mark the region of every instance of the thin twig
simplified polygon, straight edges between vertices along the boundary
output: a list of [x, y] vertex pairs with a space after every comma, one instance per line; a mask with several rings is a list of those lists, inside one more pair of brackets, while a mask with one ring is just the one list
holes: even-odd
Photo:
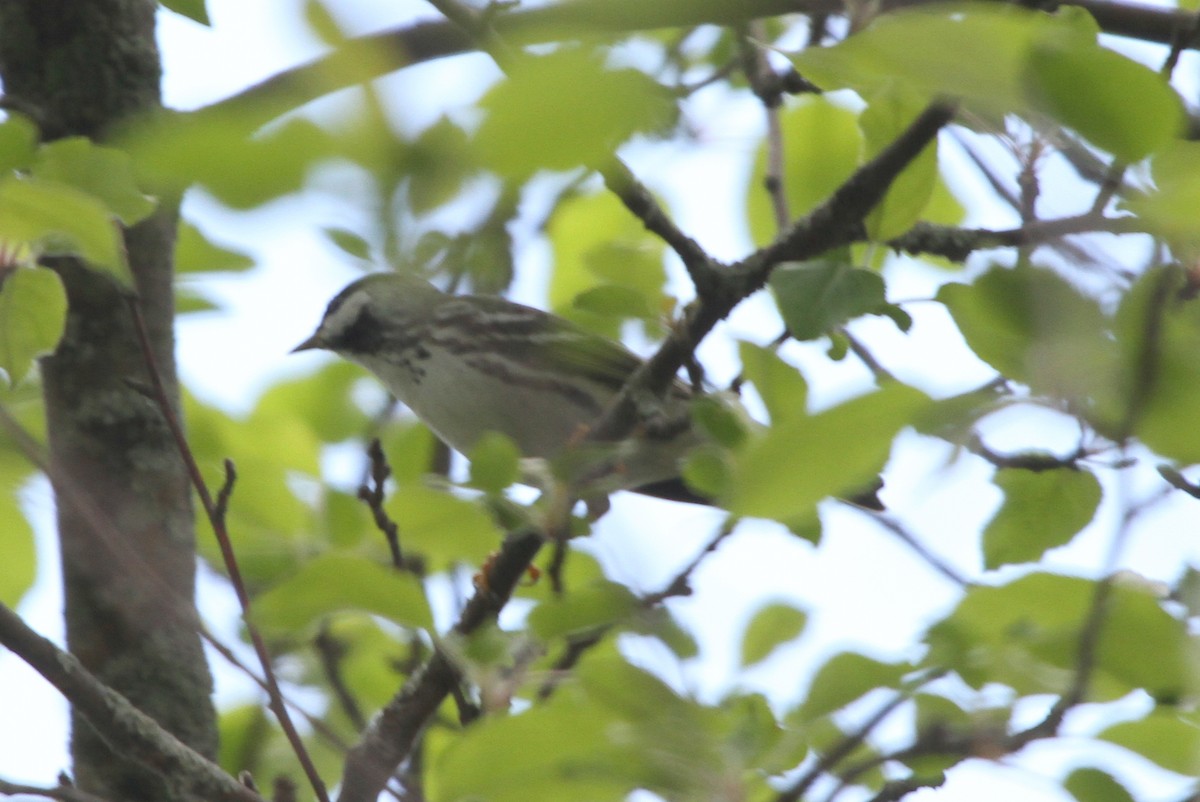
[[973, 583], [944, 560], [932, 552], [901, 524], [890, 515], [873, 511], [856, 504], [846, 503], [846, 505], [864, 515], [896, 536], [933, 569], [960, 587], [969, 588]]
[[[714, 552], [733, 531], [737, 520], [730, 516], [722, 525], [716, 534], [694, 558], [682, 569], [659, 591], [645, 595], [639, 601], [638, 608], [647, 609], [657, 606], [669, 598], [689, 596], [692, 592], [690, 578], [708, 555]], [[579, 660], [587, 651], [602, 641], [611, 630], [612, 626], [606, 626], [586, 635], [574, 638], [569, 641], [565, 650], [552, 667], [548, 679], [539, 687], [538, 698], [545, 700], [552, 695], [560, 680]]]
[[373, 438], [368, 447], [369, 470], [357, 494], [359, 499], [365, 502], [371, 511], [374, 523], [384, 536], [390, 551], [393, 567], [400, 571], [408, 571], [420, 577], [424, 575], [424, 561], [419, 558], [404, 555], [400, 542], [398, 525], [393, 521], [384, 508], [386, 483], [391, 474], [391, 470], [378, 438]]
[[[188, 443], [165, 387], [152, 350], [138, 300], [132, 296], [128, 300], [137, 336], [156, 399], [218, 542], [224, 564], [242, 611], [242, 616], [268, 686], [269, 706], [279, 722], [319, 802], [330, 802], [325, 786], [290, 716], [271, 663], [271, 657], [260, 632], [250, 617], [250, 600], [226, 526], [223, 510], [213, 498]], [[226, 487], [222, 488], [226, 506], [233, 481], [232, 463], [227, 460]]]
[[15, 783], [0, 779], [0, 795], [8, 796], [23, 795], [44, 797], [62, 802], [108, 802], [105, 798], [81, 790], [68, 783], [62, 782], [56, 787], [40, 787]]

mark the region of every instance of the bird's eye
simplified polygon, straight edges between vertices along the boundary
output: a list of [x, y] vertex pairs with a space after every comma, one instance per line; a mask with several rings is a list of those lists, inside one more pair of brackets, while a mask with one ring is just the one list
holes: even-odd
[[336, 338], [336, 346], [338, 350], [343, 350], [355, 353], [374, 353], [380, 350], [383, 344], [383, 328], [379, 322], [364, 305], [359, 311], [353, 322], [342, 331]]

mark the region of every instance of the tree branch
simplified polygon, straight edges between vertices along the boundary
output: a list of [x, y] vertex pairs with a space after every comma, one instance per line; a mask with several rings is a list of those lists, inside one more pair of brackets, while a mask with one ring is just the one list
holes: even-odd
[[[437, 650], [420, 673], [414, 676], [372, 722], [347, 757], [338, 802], [373, 802], [393, 772], [411, 752], [418, 736], [442, 702], [459, 683], [459, 670], [442, 650]], [[494, 618], [504, 606], [544, 541], [540, 533], [523, 530], [508, 537], [452, 631], [462, 635], [470, 633]]]
[[127, 755], [161, 776], [177, 788], [180, 798], [186, 796], [233, 802], [263, 802], [262, 798], [239, 783], [220, 768], [190, 748], [119, 694], [99, 681], [72, 655], [61, 650], [27, 626], [21, 618], [7, 606], [0, 604], [0, 642], [32, 667], [57, 689], [105, 740], [115, 753]]

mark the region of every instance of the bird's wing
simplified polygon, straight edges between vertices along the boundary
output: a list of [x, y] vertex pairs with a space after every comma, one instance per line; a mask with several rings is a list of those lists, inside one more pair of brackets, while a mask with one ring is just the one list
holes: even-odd
[[498, 298], [476, 297], [477, 309], [491, 320], [489, 339], [491, 347], [519, 352], [528, 363], [543, 366], [548, 372], [580, 375], [615, 392], [625, 384], [631, 374], [642, 364], [642, 360], [619, 343], [588, 331], [566, 320], [546, 312]]

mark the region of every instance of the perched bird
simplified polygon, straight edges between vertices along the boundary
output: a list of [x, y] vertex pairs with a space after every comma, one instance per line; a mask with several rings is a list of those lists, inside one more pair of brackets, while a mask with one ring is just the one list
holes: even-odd
[[[293, 350], [325, 349], [367, 368], [447, 445], [467, 455], [487, 431], [508, 435], [525, 457], [553, 459], [580, 444], [642, 360], [623, 346], [543, 311], [496, 297], [447, 294], [412, 274], [387, 273], [370, 275], [348, 285], [329, 304], [316, 332]], [[662, 426], [640, 426], [634, 435], [607, 448], [605, 479], [588, 485], [587, 491], [631, 490], [671, 500], [704, 503], [708, 501], [688, 489], [679, 478], [679, 462], [689, 449], [704, 440], [689, 424], [690, 389], [677, 380], [663, 403]]]

